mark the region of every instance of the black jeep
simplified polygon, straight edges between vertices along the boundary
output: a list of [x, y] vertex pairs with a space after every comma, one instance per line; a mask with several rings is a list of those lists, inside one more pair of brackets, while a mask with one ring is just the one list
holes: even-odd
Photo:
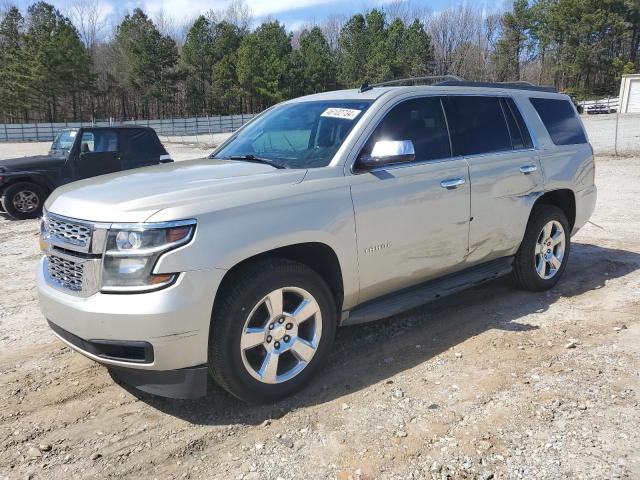
[[16, 219], [34, 218], [40, 215], [45, 198], [57, 187], [78, 180], [129, 169], [172, 162], [172, 160], [153, 129], [147, 127], [129, 126], [98, 127], [63, 130], [56, 136], [47, 155], [0, 160], [0, 211], [4, 211]]

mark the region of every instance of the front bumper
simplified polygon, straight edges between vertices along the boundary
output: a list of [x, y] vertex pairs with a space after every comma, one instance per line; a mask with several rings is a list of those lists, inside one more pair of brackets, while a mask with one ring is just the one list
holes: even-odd
[[[159, 371], [107, 366], [112, 376], [132, 387], [145, 392], [166, 397], [180, 399], [191, 399], [206, 396], [208, 384], [208, 367], [204, 365], [175, 370]], [[76, 350], [86, 355], [88, 351], [99, 355], [95, 347], [96, 342], [84, 340], [66, 331], [50, 321], [47, 321], [57, 337]], [[130, 344], [133, 342], [113, 342], [112, 344]]]
[[[173, 372], [196, 367], [200, 369], [207, 363], [209, 329], [215, 293], [226, 271], [215, 269], [185, 272], [169, 287], [158, 291], [138, 294], [111, 294], [97, 293], [86, 298], [69, 294], [47, 283], [44, 271], [44, 262], [40, 261], [37, 271], [37, 284], [41, 310], [49, 322], [55, 326], [54, 333], [70, 347], [86, 356], [111, 368], [126, 369], [120, 377], [124, 379], [135, 376], [129, 371], [147, 373], [150, 378], [157, 378], [159, 372]], [[103, 350], [91, 346], [110, 344], [132, 346], [147, 353], [129, 357], [121, 354], [104, 354]], [[156, 387], [145, 389], [160, 394]], [[144, 386], [144, 379], [134, 382]], [[162, 384], [154, 379], [150, 384]]]

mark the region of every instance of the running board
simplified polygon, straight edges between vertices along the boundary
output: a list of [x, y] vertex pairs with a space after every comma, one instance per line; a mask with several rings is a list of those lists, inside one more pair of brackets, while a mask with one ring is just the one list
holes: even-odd
[[345, 326], [365, 323], [389, 317], [408, 310], [418, 307], [427, 303], [510, 273], [512, 269], [513, 257], [505, 257], [482, 264], [433, 280], [364, 303], [351, 310], [343, 319], [341, 325]]

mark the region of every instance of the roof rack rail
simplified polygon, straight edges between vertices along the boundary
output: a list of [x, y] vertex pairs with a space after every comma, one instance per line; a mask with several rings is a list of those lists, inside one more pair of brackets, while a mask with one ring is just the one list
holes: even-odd
[[446, 81], [439, 82], [434, 85], [439, 86], [454, 86], [475, 87], [498, 88], [535, 91], [557, 93], [557, 90], [553, 87], [535, 85], [529, 82], [523, 81], [501, 82], [481, 82], [467, 81], [445, 80]]
[[393, 80], [371, 84], [365, 81], [360, 88], [360, 93], [368, 91], [375, 87], [379, 87], [393, 85], [410, 82], [433, 81], [431, 82], [440, 81], [465, 81], [464, 79], [458, 76], [452, 75], [439, 75], [435, 76], [427, 76], [411, 77]]
[[399, 84], [408, 82], [435, 81], [441, 80], [442, 81], [465, 81], [464, 79], [458, 76], [452, 75], [438, 75], [436, 76], [428, 76], [410, 77], [399, 79], [382, 82], [371, 85], [373, 87], [378, 87]]

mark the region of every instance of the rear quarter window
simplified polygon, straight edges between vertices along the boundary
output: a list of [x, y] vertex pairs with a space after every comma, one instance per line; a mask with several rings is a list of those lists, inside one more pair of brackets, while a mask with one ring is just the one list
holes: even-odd
[[566, 100], [541, 98], [530, 98], [530, 101], [540, 117], [552, 140], [555, 145], [571, 145], [588, 143], [581, 124], [578, 118], [574, 108], [570, 101]]

